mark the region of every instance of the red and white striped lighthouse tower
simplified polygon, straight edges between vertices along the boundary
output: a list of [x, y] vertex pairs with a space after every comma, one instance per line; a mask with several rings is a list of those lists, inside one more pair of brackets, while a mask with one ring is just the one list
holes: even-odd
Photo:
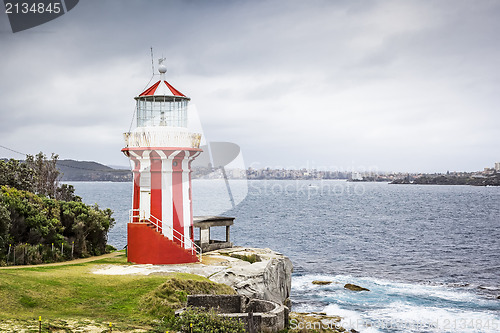
[[201, 252], [194, 242], [192, 203], [191, 196], [191, 161], [202, 152], [199, 148], [201, 138], [200, 134], [190, 132], [187, 127], [187, 107], [190, 99], [176, 89], [165, 80], [166, 68], [160, 59], [159, 71], [161, 79], [135, 98], [136, 103], [137, 126], [132, 132], [125, 133], [126, 147], [121, 150], [130, 158], [134, 178], [133, 187], [133, 204], [127, 229], [128, 233], [127, 247], [128, 261], [141, 264], [168, 264], [196, 262]]

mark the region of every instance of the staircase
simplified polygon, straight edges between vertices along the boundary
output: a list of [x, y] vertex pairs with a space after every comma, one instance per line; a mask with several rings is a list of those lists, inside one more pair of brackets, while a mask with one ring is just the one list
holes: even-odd
[[[200, 247], [195, 244], [192, 239], [185, 237], [176, 230], [169, 227], [163, 226], [160, 220], [153, 216], [146, 218], [137, 210], [131, 210], [129, 216], [129, 222], [127, 226], [128, 234], [128, 242], [127, 251], [128, 261], [139, 264], [171, 264], [190, 263], [200, 261], [202, 252]], [[172, 240], [163, 234], [163, 228], [168, 228], [167, 233], [172, 235]]]

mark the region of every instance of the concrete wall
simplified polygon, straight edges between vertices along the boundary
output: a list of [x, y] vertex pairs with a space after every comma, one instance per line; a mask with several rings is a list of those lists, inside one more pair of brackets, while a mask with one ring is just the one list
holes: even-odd
[[188, 295], [187, 306], [200, 307], [208, 309], [214, 309], [221, 313], [220, 315], [238, 319], [244, 323], [248, 332], [277, 332], [284, 329], [288, 324], [288, 316], [289, 312], [288, 308], [275, 302], [256, 299], [251, 299], [242, 295]]

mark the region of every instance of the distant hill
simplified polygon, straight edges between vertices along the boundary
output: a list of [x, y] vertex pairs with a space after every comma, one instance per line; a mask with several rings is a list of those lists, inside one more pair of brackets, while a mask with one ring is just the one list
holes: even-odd
[[132, 181], [132, 172], [128, 169], [115, 169], [99, 163], [90, 161], [78, 161], [66, 159], [67, 160], [59, 160], [56, 165], [62, 174], [61, 181], [102, 181], [125, 182]]

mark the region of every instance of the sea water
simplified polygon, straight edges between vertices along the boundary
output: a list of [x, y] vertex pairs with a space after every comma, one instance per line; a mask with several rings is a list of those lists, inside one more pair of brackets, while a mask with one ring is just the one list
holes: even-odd
[[[251, 181], [231, 180], [228, 189], [223, 181], [211, 180], [194, 180], [193, 185], [193, 206], [195, 215], [225, 215], [237, 217], [231, 231], [232, 241], [238, 245], [253, 247], [269, 247], [290, 257], [294, 265], [292, 291], [293, 311], [322, 312], [343, 317], [341, 324], [347, 328], [353, 328], [361, 332], [500, 332], [500, 263], [500, 187], [441, 186], [427, 185], [390, 185], [386, 183], [351, 183], [343, 181], [289, 181], [259, 180]], [[98, 203], [101, 208], [108, 207], [115, 211], [116, 226], [109, 232], [109, 243], [121, 249], [126, 245], [126, 225], [131, 204], [132, 183], [107, 183], [75, 182], [76, 191], [86, 203]], [[343, 288], [347, 282], [370, 289], [370, 291], [354, 292]], [[312, 284], [314, 280], [332, 281], [327, 285]], [[218, 234], [215, 227], [213, 237], [224, 238], [223, 230]], [[232, 208], [230, 196], [234, 199], [236, 206]]]

